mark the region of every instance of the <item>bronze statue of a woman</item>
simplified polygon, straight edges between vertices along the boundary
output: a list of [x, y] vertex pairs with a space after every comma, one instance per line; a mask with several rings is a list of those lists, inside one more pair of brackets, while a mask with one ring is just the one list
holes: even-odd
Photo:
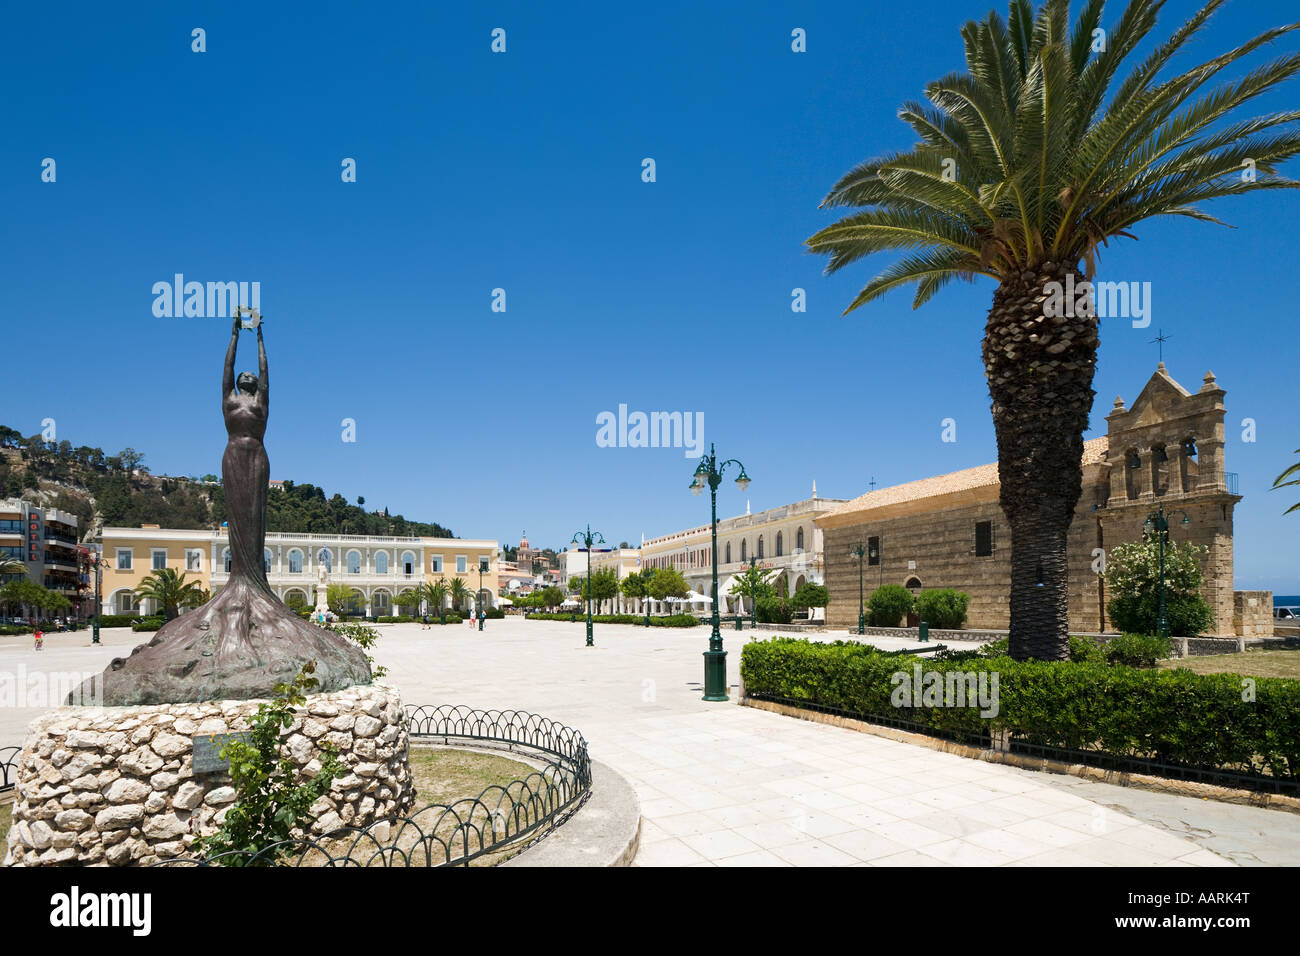
[[112, 706], [269, 697], [277, 683], [290, 682], [306, 662], [314, 661], [320, 691], [331, 691], [372, 681], [364, 651], [341, 636], [310, 624], [283, 604], [268, 585], [264, 565], [265, 515], [269, 483], [269, 461], [263, 442], [269, 411], [269, 383], [261, 323], [256, 324], [259, 358], [259, 375], [243, 372], [235, 379], [234, 367], [241, 322], [237, 312], [225, 361], [222, 389], [222, 408], [229, 439], [221, 462], [231, 560], [227, 584], [206, 604], [165, 624], [148, 644], [136, 647], [129, 658], [115, 658], [102, 676], [102, 704]]

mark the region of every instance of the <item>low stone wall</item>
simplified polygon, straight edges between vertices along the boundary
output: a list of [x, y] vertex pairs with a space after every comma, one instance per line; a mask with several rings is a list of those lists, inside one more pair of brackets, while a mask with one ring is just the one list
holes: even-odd
[[[244, 732], [262, 700], [244, 700], [107, 708], [61, 707], [33, 721], [21, 755], [5, 865], [145, 865], [183, 855], [198, 836], [214, 833], [236, 796], [226, 772], [193, 773], [193, 736]], [[409, 767], [406, 719], [398, 692], [379, 683], [309, 697], [284, 736], [287, 753], [309, 778], [319, 771], [318, 750], [323, 743], [335, 746], [346, 770], [312, 808], [314, 835], [346, 825], [360, 827], [408, 812], [415, 799]]]

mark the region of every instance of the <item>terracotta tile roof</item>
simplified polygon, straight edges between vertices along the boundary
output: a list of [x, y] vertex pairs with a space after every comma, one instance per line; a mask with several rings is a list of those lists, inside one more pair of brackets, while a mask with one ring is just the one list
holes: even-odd
[[[955, 493], [983, 487], [995, 487], [999, 484], [997, 463], [991, 463], [967, 469], [871, 491], [848, 502], [826, 516], [831, 519], [854, 513], [871, 511], [893, 505], [929, 498], [936, 498]], [[1084, 466], [1104, 461], [1108, 448], [1108, 436], [1101, 436], [1085, 442], [1082, 462]]]

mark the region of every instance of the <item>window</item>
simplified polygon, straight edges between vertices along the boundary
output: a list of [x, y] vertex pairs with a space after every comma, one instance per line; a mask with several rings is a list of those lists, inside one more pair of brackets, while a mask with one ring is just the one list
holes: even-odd
[[490, 572], [490, 559], [484, 557], [480, 557], [479, 562], [479, 569], [484, 575]]
[[729, 564], [732, 560], [731, 553], [731, 546], [730, 542], [727, 542], [725, 548], [725, 563]]
[[740, 560], [743, 564], [747, 559], [747, 541], [744, 539], [742, 539], [741, 544], [740, 556]]
[[224, 571], [228, 574], [231, 570], [231, 553], [229, 548], [224, 549], [223, 557]]
[[776, 538], [776, 545], [775, 556], [780, 558], [783, 554], [783, 533], [778, 531]]
[[269, 549], [264, 549], [263, 556], [263, 568], [265, 573], [271, 573], [272, 555]]
[[115, 565], [118, 570], [133, 570], [133, 549], [127, 548], [120, 548], [116, 550], [116, 556]]
[[881, 560], [880, 538], [878, 536], [868, 537], [868, 566], [876, 566], [880, 564]]
[[389, 561], [387, 552], [380, 551], [375, 556], [375, 573], [380, 574], [388, 574]]
[[802, 552], [805, 547], [804, 530], [800, 527], [797, 531], [796, 540], [796, 551]]
[[994, 550], [993, 535], [993, 521], [980, 521], [975, 523], [975, 556], [980, 557], [986, 557], [992, 555]]
[[456, 558], [456, 571], [459, 575], [467, 572], [467, 556], [463, 555], [458, 555]]
[[298, 574], [303, 572], [303, 554], [301, 550], [294, 548], [289, 553], [289, 572], [293, 574]]
[[187, 572], [201, 572], [202, 568], [202, 551], [197, 549], [186, 549], [185, 554], [185, 568]]
[[433, 573], [441, 574], [443, 570], [443, 557], [440, 555], [432, 555], [429, 557], [430, 569]]
[[408, 577], [412, 576], [415, 572], [416, 559], [414, 553], [410, 551], [406, 551], [402, 553], [401, 560], [403, 572]]
[[347, 552], [347, 574], [361, 574], [361, 557], [359, 551], [354, 550]]
[[332, 572], [332, 553], [327, 549], [322, 549], [318, 556], [318, 562], [324, 565], [327, 572]]
[[151, 549], [151, 570], [157, 571], [167, 568], [167, 553], [166, 549]]
[[757, 542], [757, 559], [761, 561], [764, 557], [764, 543], [763, 536], [759, 535]]
[[114, 602], [116, 613], [121, 614], [129, 614], [136, 613], [139, 609], [139, 604], [133, 592], [129, 590], [121, 590], [115, 596]]

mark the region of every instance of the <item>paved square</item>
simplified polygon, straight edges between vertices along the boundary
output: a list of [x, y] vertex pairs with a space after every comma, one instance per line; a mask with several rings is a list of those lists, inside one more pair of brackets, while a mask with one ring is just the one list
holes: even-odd
[[[596, 625], [594, 648], [585, 648], [583, 623], [531, 622], [513, 618], [489, 622], [482, 633], [460, 626], [383, 625], [375, 656], [408, 703], [528, 710], [574, 726], [587, 737], [593, 758], [612, 766], [631, 781], [641, 801], [644, 825], [637, 865], [818, 866], [968, 865], [1049, 866], [1148, 865], [1300, 865], [1300, 814], [1166, 795], [976, 761], [904, 743], [739, 706], [734, 701], [740, 649], [752, 633], [724, 632], [733, 701], [709, 704], [700, 699], [708, 628], [672, 629]], [[119, 629], [104, 632], [104, 645], [90, 648], [87, 632], [51, 635], [38, 654], [28, 638], [0, 638], [0, 670], [94, 672], [150, 636]], [[0, 708], [0, 746], [21, 743], [27, 723], [45, 708]]]

